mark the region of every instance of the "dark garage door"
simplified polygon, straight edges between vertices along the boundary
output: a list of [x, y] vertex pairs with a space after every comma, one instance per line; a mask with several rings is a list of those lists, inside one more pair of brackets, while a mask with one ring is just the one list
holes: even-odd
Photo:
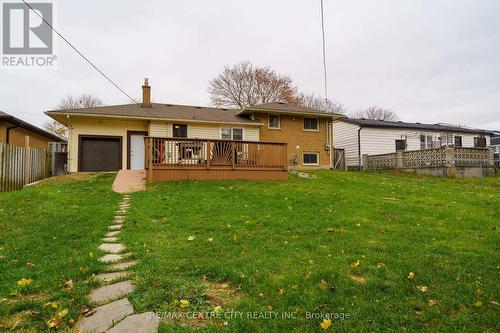
[[79, 171], [116, 171], [120, 169], [122, 164], [121, 158], [122, 144], [120, 137], [80, 137], [80, 154]]

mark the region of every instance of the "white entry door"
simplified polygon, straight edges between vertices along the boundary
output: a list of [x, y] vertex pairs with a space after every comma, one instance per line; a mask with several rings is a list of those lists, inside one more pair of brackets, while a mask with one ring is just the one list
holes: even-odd
[[130, 137], [130, 169], [134, 170], [141, 169], [139, 170], [145, 169], [145, 152], [144, 135], [136, 134], [131, 134]]

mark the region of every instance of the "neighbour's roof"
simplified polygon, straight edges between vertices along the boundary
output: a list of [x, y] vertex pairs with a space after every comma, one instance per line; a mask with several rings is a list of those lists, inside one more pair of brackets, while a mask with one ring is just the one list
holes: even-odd
[[421, 130], [429, 130], [453, 132], [475, 133], [492, 134], [490, 131], [483, 130], [445, 124], [432, 124], [414, 123], [398, 121], [390, 121], [367, 119], [363, 118], [359, 119], [347, 118], [342, 121], [359, 125], [363, 127], [370, 127], [393, 128], [403, 128]]
[[0, 120], [5, 121], [15, 126], [19, 126], [19, 127], [30, 131], [35, 133], [39, 135], [54, 140], [52, 141], [61, 142], [65, 140], [63, 139], [58, 136], [40, 128], [24, 121], [7, 113], [0, 111]]
[[323, 111], [302, 106], [293, 105], [283, 102], [271, 102], [273, 103], [259, 104], [254, 106], [248, 107], [243, 108], [245, 109], [240, 110], [238, 114], [249, 114], [256, 111], [267, 111], [279, 113], [300, 114], [308, 114], [318, 116], [330, 117], [332, 116], [345, 117], [341, 114]]
[[240, 123], [252, 125], [260, 125], [260, 122], [236, 115], [239, 110], [219, 108], [180, 105], [152, 103], [151, 108], [145, 108], [138, 104], [130, 104], [76, 109], [47, 111], [46, 114], [52, 117], [56, 115], [72, 115], [93, 116], [114, 117], [130, 119], [150, 119], [167, 120], [212, 122], [233, 123]]

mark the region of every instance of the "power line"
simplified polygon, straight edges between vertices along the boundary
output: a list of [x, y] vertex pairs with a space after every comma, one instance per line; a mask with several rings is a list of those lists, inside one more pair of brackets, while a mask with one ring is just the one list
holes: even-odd
[[35, 10], [24, 0], [21, 0], [39, 17], [62, 39], [75, 51], [85, 60], [98, 72], [113, 85], [121, 92], [130, 99], [133, 103], [138, 103], [121, 88], [114, 82], [104, 73], [85, 56], [63, 36], [50, 24]]
[[323, 59], [324, 79], [324, 87], [325, 101], [329, 102], [328, 101], [328, 95], [327, 76], [326, 55], [325, 34], [324, 19], [323, 0], [320, 0], [321, 8], [321, 18], [322, 38], [322, 43]]

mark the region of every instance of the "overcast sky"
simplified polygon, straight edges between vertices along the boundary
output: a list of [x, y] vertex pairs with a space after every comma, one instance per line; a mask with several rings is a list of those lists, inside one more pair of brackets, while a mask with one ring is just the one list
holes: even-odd
[[[320, 11], [319, 0], [194, 0], [188, 1], [56, 0], [56, 26], [69, 40], [133, 97], [139, 98], [143, 77], [150, 77], [154, 102], [200, 105], [209, 105], [208, 82], [226, 66], [245, 60], [289, 74], [301, 91], [323, 93]], [[329, 97], [341, 102], [351, 111], [357, 111], [374, 104], [394, 110], [403, 121], [442, 122], [486, 128], [500, 128], [500, 0], [325, 0], [325, 9]], [[41, 112], [54, 108], [62, 96], [86, 93], [97, 95], [108, 105], [129, 103], [128, 99], [98, 74], [61, 40], [57, 40], [58, 69], [44, 70], [0, 70], [0, 109], [40, 126], [47, 119]]]

